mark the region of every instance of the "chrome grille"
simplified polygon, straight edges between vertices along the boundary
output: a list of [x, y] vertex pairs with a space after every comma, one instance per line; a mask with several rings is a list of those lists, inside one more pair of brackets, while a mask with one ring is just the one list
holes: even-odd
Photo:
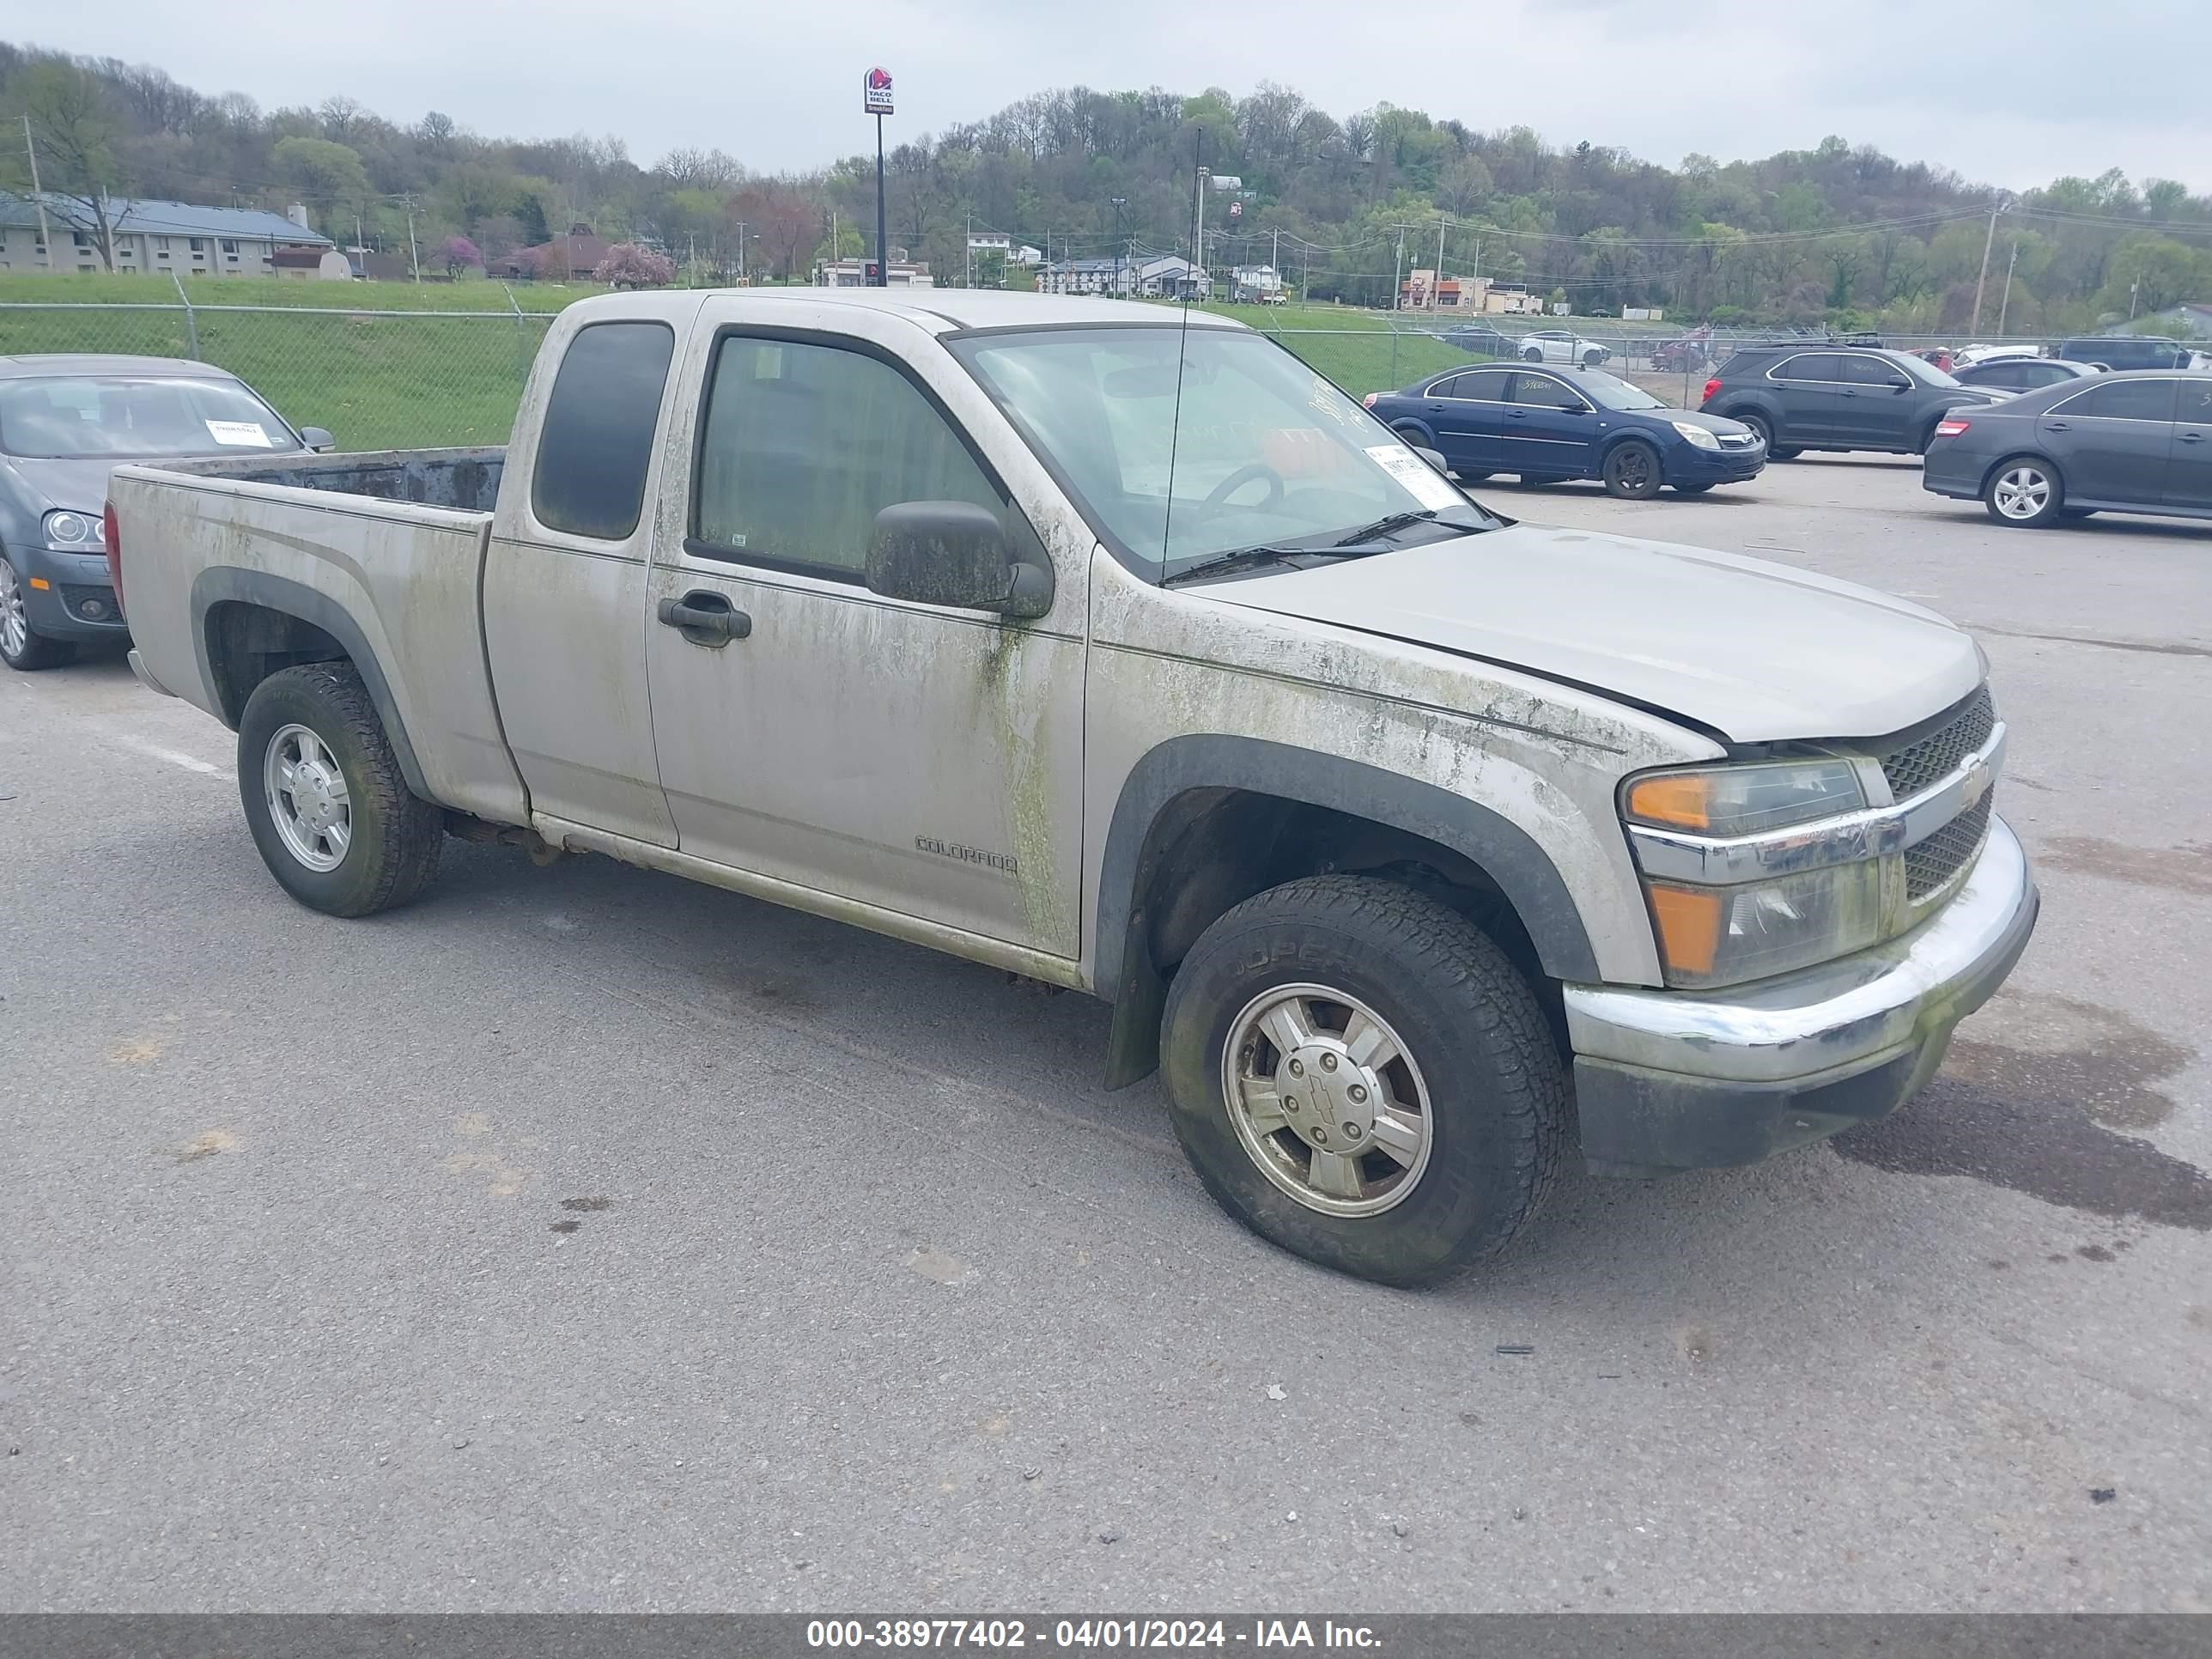
[[1996, 718], [1992, 698], [1985, 685], [1956, 711], [1950, 720], [1931, 733], [1885, 754], [1876, 754], [1894, 800], [1902, 802], [1958, 770], [1969, 756], [1978, 751], [1988, 740], [1995, 728]]
[[1975, 805], [1905, 852], [1908, 900], [1916, 904], [1940, 889], [1969, 863], [1986, 838], [1993, 806], [1994, 790], [1990, 790]]

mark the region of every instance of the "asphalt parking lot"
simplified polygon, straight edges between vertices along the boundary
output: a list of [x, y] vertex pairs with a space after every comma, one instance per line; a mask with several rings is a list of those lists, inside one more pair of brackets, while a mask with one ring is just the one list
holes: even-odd
[[2036, 858], [2046, 901], [2039, 937], [2002, 997], [1966, 1027], [1937, 1084], [1888, 1123], [1755, 1169], [1649, 1183], [1572, 1179], [1515, 1253], [1441, 1292], [1383, 1291], [1282, 1256], [1221, 1216], [1181, 1161], [1155, 1084], [1103, 1093], [1103, 1007], [902, 945], [599, 860], [553, 866], [456, 842], [423, 902], [368, 922], [337, 923], [295, 906], [264, 872], [240, 818], [228, 732], [106, 660], [0, 681], [0, 1237], [8, 1267], [0, 1372], [0, 1607], [73, 1609], [2212, 1609], [2212, 526], [2117, 519], [2024, 533], [1920, 490], [1917, 463], [1811, 458], [1698, 500], [1614, 502], [1590, 486], [1478, 490], [1507, 514], [1751, 552], [1908, 593], [1975, 629], [2014, 734], [1999, 805]]

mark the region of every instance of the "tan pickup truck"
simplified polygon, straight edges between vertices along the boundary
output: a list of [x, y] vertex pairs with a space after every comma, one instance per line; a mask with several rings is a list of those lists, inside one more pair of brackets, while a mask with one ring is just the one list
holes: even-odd
[[745, 291], [617, 295], [571, 307], [549, 332], [507, 450], [282, 456], [116, 471], [109, 545], [143, 679], [235, 727], [245, 817], [273, 875], [307, 906], [359, 916], [420, 894], [449, 832], [601, 853], [872, 928], [1111, 1000], [1110, 1080], [1164, 1070], [1177, 1130], [1206, 1186], [1241, 1220], [1313, 1260], [1391, 1283], [1431, 1279], [1506, 1243], [1573, 1152], [1616, 1175], [1747, 1162], [1886, 1114], [1919, 1086], [2026, 945], [2038, 901], [2019, 843], [1990, 809], [2005, 738], [1973, 641], [1920, 607], [1813, 574], [1717, 552], [1515, 524], [1476, 502], [1339, 390], [1266, 338], [1224, 319], [1140, 306], [986, 292]]

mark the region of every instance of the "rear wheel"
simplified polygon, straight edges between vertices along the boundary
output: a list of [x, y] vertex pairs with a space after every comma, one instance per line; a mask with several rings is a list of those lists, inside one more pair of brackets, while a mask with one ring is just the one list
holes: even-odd
[[1607, 456], [1602, 467], [1602, 479], [1607, 493], [1620, 499], [1646, 500], [1656, 495], [1662, 484], [1662, 463], [1656, 450], [1643, 440], [1632, 439], [1620, 442]]
[[1389, 1284], [1433, 1280], [1504, 1246], [1537, 1209], [1560, 1170], [1566, 1136], [1567, 1090], [1565, 1071], [1533, 990], [1493, 942], [1443, 903], [1388, 882], [1337, 875], [1291, 882], [1238, 905], [1208, 927], [1176, 974], [1164, 1015], [1163, 1051], [1177, 1133], [1199, 1176], [1228, 1212], [1278, 1245], [1331, 1267]]
[[1601, 349], [1591, 349], [1584, 353], [1582, 360], [1586, 367], [1595, 368], [1602, 364], [1607, 359], [1607, 353]]
[[1990, 473], [1982, 495], [1988, 512], [1997, 522], [2014, 527], [2043, 527], [2057, 521], [2063, 513], [2063, 484], [2057, 468], [2039, 457], [2022, 455], [2004, 459]]
[[1744, 411], [1729, 415], [1727, 418], [1735, 419], [1752, 431], [1771, 456], [1774, 452], [1774, 432], [1771, 423], [1764, 415], [1755, 411]]
[[1539, 362], [1542, 361], [1543, 354], [1541, 348], [1531, 346], [1524, 349], [1521, 355], [1523, 361], [1533, 362]]
[[239, 727], [238, 763], [242, 804], [257, 846], [276, 880], [301, 903], [330, 915], [356, 918], [408, 902], [434, 875], [443, 838], [443, 814], [410, 792], [372, 699], [349, 662], [295, 665], [264, 678], [248, 698]]
[[0, 555], [0, 660], [19, 672], [37, 672], [71, 661], [76, 651], [71, 642], [52, 639], [34, 632], [28, 623], [27, 586], [11, 561]]
[[1768, 453], [1770, 459], [1784, 461], [1794, 460], [1803, 453], [1802, 447], [1789, 446], [1770, 447]]

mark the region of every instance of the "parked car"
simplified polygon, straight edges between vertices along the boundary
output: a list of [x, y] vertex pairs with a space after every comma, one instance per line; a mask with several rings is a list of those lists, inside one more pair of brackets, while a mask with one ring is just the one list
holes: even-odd
[[2119, 336], [2094, 336], [2065, 340], [2059, 343], [2054, 355], [2069, 360], [2082, 362], [2101, 370], [2168, 370], [2191, 368], [2196, 354], [2188, 345], [2174, 340], [2155, 337]]
[[313, 428], [297, 433], [235, 376], [204, 363], [148, 357], [59, 354], [0, 356], [0, 662], [23, 672], [46, 668], [70, 660], [79, 642], [124, 639], [127, 633], [107, 570], [101, 514], [110, 469], [120, 460], [327, 448], [330, 436]]
[[1923, 471], [1923, 488], [1945, 496], [1982, 500], [1991, 517], [2008, 526], [2040, 527], [2104, 510], [2212, 519], [2212, 372], [2124, 371], [2069, 380], [2020, 394], [1985, 410], [1960, 410], [1941, 423]]
[[[363, 916], [422, 893], [446, 833], [616, 858], [836, 918], [1112, 1001], [1109, 1084], [1164, 1070], [1171, 1121], [1206, 1187], [1240, 1221], [1317, 1262], [1395, 1284], [1427, 1280], [1505, 1244], [1538, 1206], [1569, 1151], [1617, 1176], [1751, 1161], [1889, 1113], [1932, 1073], [1955, 1025], [1994, 992], [2027, 943], [2039, 900], [2020, 842], [1990, 809], [2006, 739], [1973, 639], [1918, 605], [1758, 559], [1505, 521], [1483, 509], [1304, 363], [1231, 319], [1105, 301], [969, 289], [623, 293], [580, 301], [550, 323], [507, 450], [123, 466], [111, 482], [111, 543], [143, 676], [235, 728], [244, 816], [276, 882], [311, 909]], [[743, 1095], [762, 1079], [732, 1067], [728, 1150], [767, 1158]], [[831, 1114], [825, 1136], [878, 1133]]]
[[1443, 337], [1447, 343], [1468, 353], [1492, 358], [1510, 357], [1517, 355], [1513, 337], [1492, 326], [1481, 325], [1460, 325], [1447, 331]]
[[1610, 494], [1626, 499], [1648, 499], [1666, 484], [1689, 495], [1756, 477], [1765, 463], [1765, 446], [1748, 428], [1731, 420], [1672, 407], [1628, 382], [1599, 370], [1502, 367], [1448, 371], [1401, 392], [1370, 395], [1366, 405], [1410, 443], [1438, 452], [1464, 482], [1478, 482], [1498, 472], [1517, 475], [1524, 483], [1547, 483], [1570, 478], [1600, 478]]
[[1583, 364], [1595, 367], [1606, 362], [1613, 355], [1611, 348], [1601, 343], [1587, 339], [1567, 331], [1538, 331], [1522, 336], [1516, 343], [1519, 356], [1523, 361]]
[[2026, 354], [1989, 357], [1951, 371], [1954, 379], [1966, 386], [2000, 391], [2015, 392], [2039, 388], [2100, 373], [2091, 365]]
[[1705, 368], [1711, 360], [1710, 337], [1686, 336], [1655, 344], [1649, 356], [1655, 372], [1691, 374]]
[[1742, 422], [1759, 434], [1774, 459], [1788, 459], [1808, 449], [1919, 453], [1925, 450], [1937, 422], [1953, 408], [1984, 404], [2004, 394], [1987, 389], [1968, 387], [1911, 353], [1879, 348], [1790, 344], [1751, 345], [1739, 349], [1705, 384], [1702, 409]]

